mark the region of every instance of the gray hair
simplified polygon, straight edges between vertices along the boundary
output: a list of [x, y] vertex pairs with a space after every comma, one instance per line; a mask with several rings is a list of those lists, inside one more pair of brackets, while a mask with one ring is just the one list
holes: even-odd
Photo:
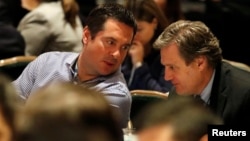
[[199, 21], [180, 20], [174, 23], [173, 23], [167, 27], [165, 29], [157, 39], [154, 43], [154, 48], [159, 49], [166, 47], [173, 43], [176, 44], [179, 49], [181, 56], [185, 61], [187, 65], [191, 63], [193, 60], [199, 56], [204, 55], [207, 57], [208, 62], [210, 66], [214, 68], [217, 64], [221, 62], [222, 58], [222, 51], [219, 45], [219, 41], [210, 30], [203, 22]]

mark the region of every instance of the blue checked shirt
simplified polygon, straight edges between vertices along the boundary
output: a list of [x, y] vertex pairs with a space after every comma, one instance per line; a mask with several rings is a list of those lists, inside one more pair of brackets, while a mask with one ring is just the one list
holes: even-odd
[[76, 82], [75, 75], [77, 72], [74, 71], [74, 64], [78, 56], [78, 53], [66, 52], [49, 52], [40, 55], [26, 67], [22, 73], [13, 83], [22, 99], [26, 101], [31, 94], [32, 96], [32, 92], [49, 83], [63, 81], [76, 83], [80, 85], [88, 86], [97, 90], [103, 93], [109, 102], [112, 107], [119, 110], [123, 119], [121, 124], [125, 128], [128, 122], [130, 113], [131, 103], [132, 102], [130, 93], [127, 87], [126, 82], [120, 70], [111, 75], [107, 76], [102, 76], [97, 78], [90, 81], [82, 82]]

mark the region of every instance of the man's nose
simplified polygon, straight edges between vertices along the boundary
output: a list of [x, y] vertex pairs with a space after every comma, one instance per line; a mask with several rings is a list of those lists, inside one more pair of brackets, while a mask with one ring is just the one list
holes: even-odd
[[172, 80], [173, 76], [171, 72], [172, 71], [168, 71], [165, 69], [164, 79], [167, 81]]
[[118, 58], [121, 54], [119, 49], [116, 49], [111, 52], [111, 53], [114, 58]]

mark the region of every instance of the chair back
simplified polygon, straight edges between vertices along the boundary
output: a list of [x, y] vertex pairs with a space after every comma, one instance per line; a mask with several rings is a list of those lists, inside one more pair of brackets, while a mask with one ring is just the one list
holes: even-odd
[[132, 103], [131, 108], [130, 119], [131, 121], [129, 123], [132, 128], [134, 128], [133, 126], [135, 123], [135, 119], [138, 113], [139, 113], [145, 108], [149, 105], [154, 103], [155, 102], [162, 100], [167, 99], [168, 95], [168, 93], [158, 92], [160, 91], [148, 90], [131, 90], [130, 93], [132, 97]]
[[224, 59], [223, 60], [223, 61], [228, 63], [240, 69], [250, 72], [250, 66], [247, 65], [247, 64], [240, 62], [230, 60]]
[[22, 72], [27, 65], [37, 57], [35, 56], [15, 56], [13, 57], [0, 60], [0, 72], [6, 75], [12, 80], [14, 80], [18, 78], [18, 77]]

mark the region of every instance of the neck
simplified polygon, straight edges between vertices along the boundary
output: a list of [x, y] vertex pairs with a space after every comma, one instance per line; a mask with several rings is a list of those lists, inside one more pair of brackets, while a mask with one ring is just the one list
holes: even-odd
[[210, 81], [213, 75], [214, 69], [212, 68], [210, 68], [205, 71], [207, 72], [202, 72], [202, 74], [206, 74], [207, 75], [203, 75], [203, 79], [204, 78], [202, 82], [199, 82], [202, 84], [200, 88], [198, 93], [201, 94], [199, 93], [203, 93], [202, 92], [206, 87]]
[[23, 8], [28, 10], [31, 11], [38, 7], [40, 3], [37, 1], [33, 1], [26, 3], [22, 3], [22, 6]]
[[88, 68], [89, 66], [85, 64], [85, 62], [81, 60], [85, 60], [83, 59], [79, 59], [82, 57], [81, 53], [77, 61], [77, 63], [78, 71], [77, 69], [78, 73], [77, 71], [78, 75], [78, 78], [81, 82], [89, 80], [96, 78], [96, 76], [90, 73], [88, 72], [90, 72]]

